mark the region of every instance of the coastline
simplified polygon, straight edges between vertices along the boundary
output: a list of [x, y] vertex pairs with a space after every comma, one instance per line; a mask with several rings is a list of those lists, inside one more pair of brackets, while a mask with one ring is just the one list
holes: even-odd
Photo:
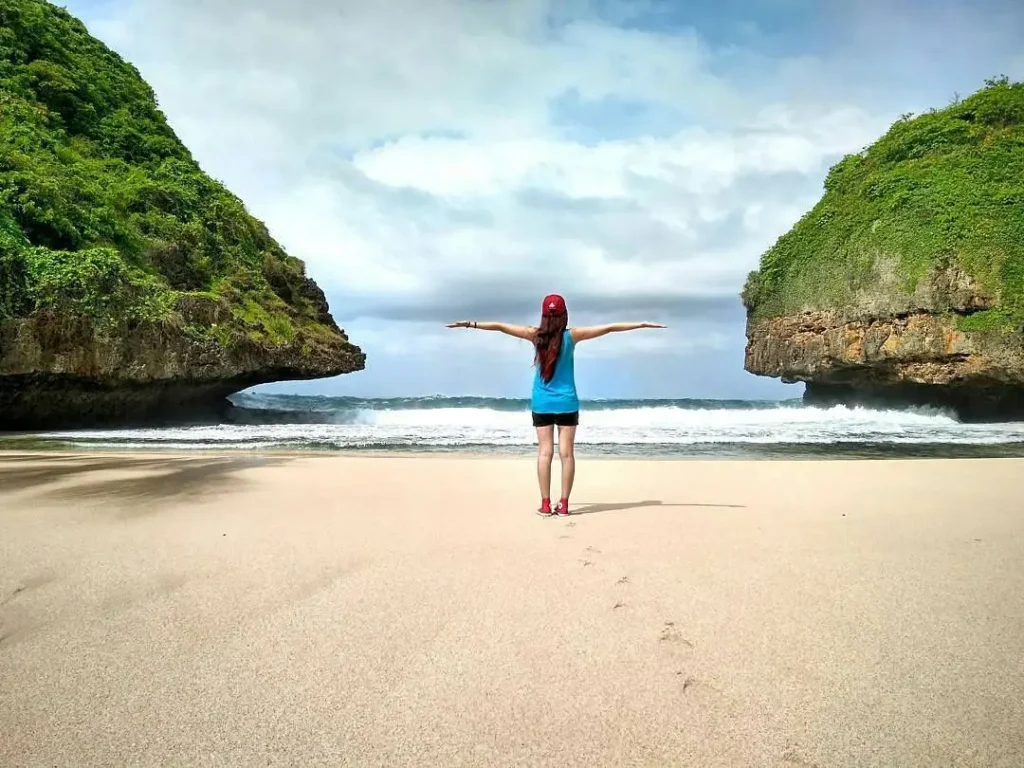
[[[577, 452], [585, 459], [750, 459], [939, 458], [1024, 456], [1024, 422], [964, 425], [945, 413], [916, 410], [892, 411], [839, 407], [825, 409], [759, 401], [682, 399], [666, 401], [626, 400], [588, 403], [576, 439]], [[162, 424], [0, 434], [0, 450], [128, 451], [262, 451], [275, 454], [412, 455], [523, 457], [534, 454], [536, 439], [524, 401], [461, 397], [365, 399], [347, 397], [269, 396], [250, 396], [231, 418], [212, 424]]]
[[0, 686], [11, 705], [0, 709], [0, 764], [196, 764], [731, 765], [1014, 764], [1024, 753], [1024, 612], [1024, 522], [1019, 507], [1022, 460], [600, 462], [581, 462], [570, 519], [538, 519], [531, 460], [477, 456], [389, 457], [121, 452], [0, 455]]
[[[998, 443], [983, 445], [937, 443], [900, 445], [888, 444], [831, 444], [716, 445], [697, 450], [669, 446], [664, 450], [643, 446], [638, 451], [634, 447], [596, 446], [577, 443], [576, 456], [582, 462], [799, 462], [942, 461], [994, 460], [1024, 458], [1024, 443]], [[33, 441], [33, 447], [18, 447], [18, 441], [5, 442], [0, 436], [0, 458], [13, 455], [54, 456], [122, 456], [171, 457], [175, 458], [251, 456], [322, 459], [334, 458], [421, 459], [450, 460], [455, 459], [531, 461], [535, 458], [535, 445], [510, 446], [433, 447], [418, 450], [405, 446], [367, 448], [291, 447], [232, 447], [209, 444], [186, 448], [129, 444], [74, 445], [56, 441]]]

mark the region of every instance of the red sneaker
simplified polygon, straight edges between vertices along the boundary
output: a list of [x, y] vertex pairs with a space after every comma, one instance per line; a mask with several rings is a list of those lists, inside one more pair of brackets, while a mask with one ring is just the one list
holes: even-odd
[[567, 516], [570, 514], [569, 509], [569, 502], [567, 498], [562, 498], [559, 502], [555, 509], [555, 513], [561, 516]]
[[537, 510], [537, 514], [545, 517], [549, 517], [553, 514], [551, 506], [550, 499], [542, 499], [541, 505], [539, 509]]

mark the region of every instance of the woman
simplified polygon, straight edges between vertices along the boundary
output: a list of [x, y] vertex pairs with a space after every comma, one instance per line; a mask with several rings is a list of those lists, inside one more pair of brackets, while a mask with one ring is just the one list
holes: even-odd
[[521, 326], [497, 322], [462, 321], [448, 324], [447, 328], [469, 328], [499, 332], [530, 341], [534, 346], [535, 373], [531, 401], [533, 425], [538, 431], [538, 480], [542, 499], [538, 514], [549, 517], [553, 514], [550, 499], [551, 473], [555, 425], [559, 428], [559, 452], [561, 467], [561, 499], [553, 512], [559, 515], [569, 515], [569, 499], [575, 476], [574, 440], [578, 421], [579, 404], [574, 377], [574, 352], [576, 343], [613, 333], [648, 328], [662, 328], [666, 326], [652, 323], [621, 323], [569, 329], [566, 304], [561, 296], [554, 294], [544, 298], [539, 327]]

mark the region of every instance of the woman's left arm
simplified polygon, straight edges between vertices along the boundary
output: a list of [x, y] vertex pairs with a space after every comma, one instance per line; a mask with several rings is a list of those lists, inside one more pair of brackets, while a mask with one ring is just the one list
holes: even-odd
[[516, 325], [498, 322], [483, 321], [479, 322], [475, 321], [460, 321], [447, 324], [446, 327], [451, 328], [465, 328], [489, 331], [497, 331], [515, 337], [530, 341], [534, 340], [536, 332], [536, 327]]
[[665, 325], [647, 322], [626, 322], [603, 325], [575, 328], [571, 330], [573, 341], [578, 342], [598, 338], [610, 333], [621, 332], [625, 332], [642, 329], [658, 329], [665, 328]]

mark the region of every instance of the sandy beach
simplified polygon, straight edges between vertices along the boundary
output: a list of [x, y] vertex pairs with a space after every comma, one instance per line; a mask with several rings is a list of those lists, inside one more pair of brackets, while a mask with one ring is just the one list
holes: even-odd
[[1024, 752], [1024, 460], [747, 462], [581, 460], [573, 517], [539, 518], [530, 459], [6, 454], [0, 458], [0, 760], [3, 766], [411, 765], [892, 766], [1020, 766]]

